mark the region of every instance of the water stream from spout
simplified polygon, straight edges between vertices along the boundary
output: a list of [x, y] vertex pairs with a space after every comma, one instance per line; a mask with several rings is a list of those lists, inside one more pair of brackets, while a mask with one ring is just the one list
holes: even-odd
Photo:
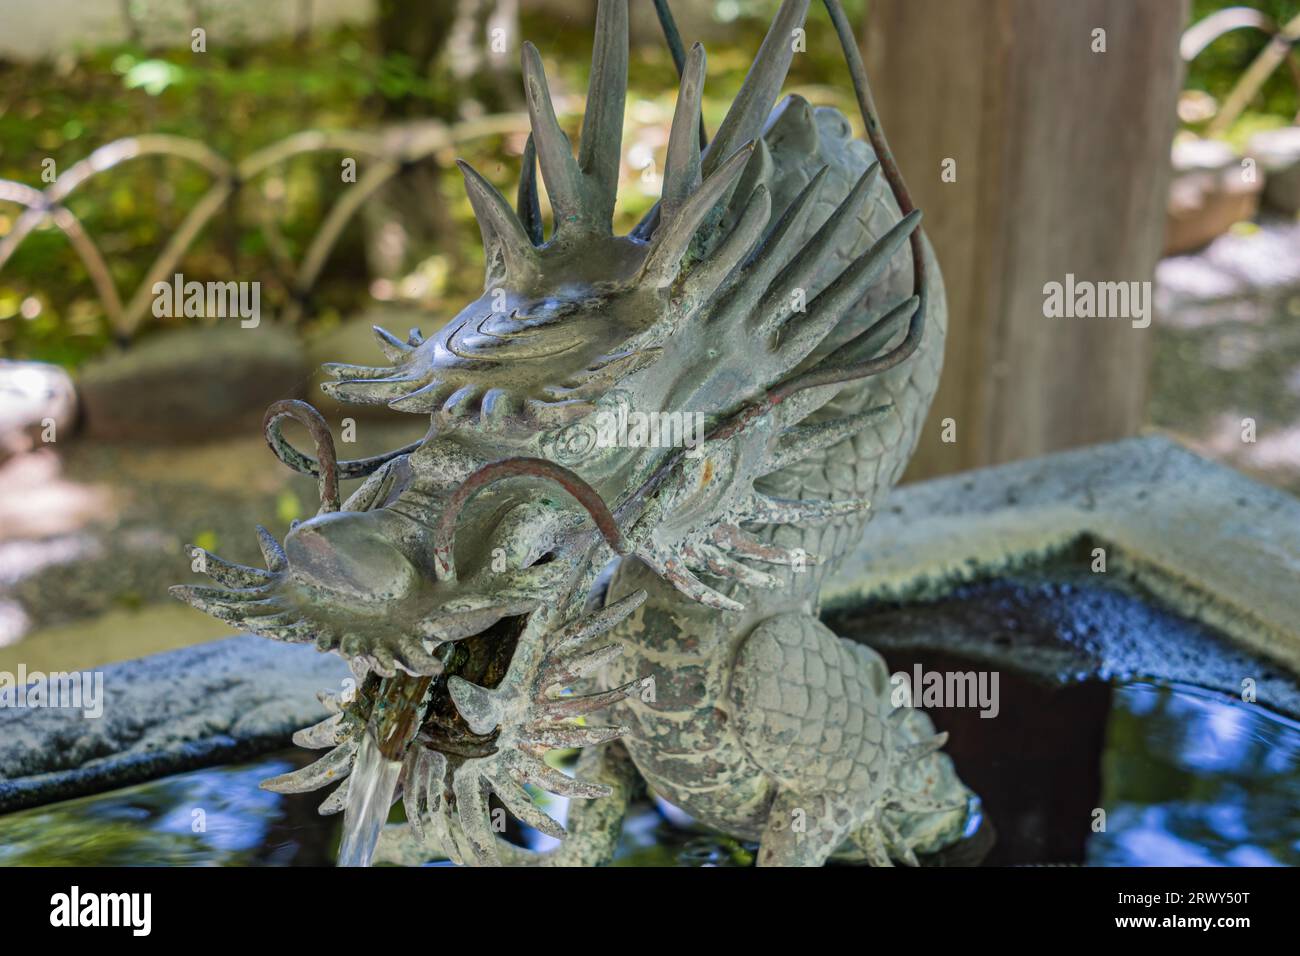
[[350, 778], [337, 866], [369, 866], [391, 806], [402, 767], [401, 762], [384, 757], [372, 726], [367, 728], [362, 738]]

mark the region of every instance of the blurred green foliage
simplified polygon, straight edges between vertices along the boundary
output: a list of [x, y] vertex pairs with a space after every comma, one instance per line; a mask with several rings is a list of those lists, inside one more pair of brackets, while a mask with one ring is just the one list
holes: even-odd
[[[382, 52], [375, 26], [346, 25], [295, 38], [235, 43], [210, 42], [205, 53], [193, 53], [187, 44], [161, 50], [122, 45], [31, 63], [0, 62], [0, 177], [42, 188], [42, 162], [51, 158], [60, 172], [106, 142], [149, 131], [200, 139], [234, 160], [305, 128], [375, 128], [388, 113], [456, 119], [482, 110], [442, 64], [424, 72], [408, 54]], [[263, 312], [273, 315], [290, 300], [290, 291], [265, 234], [253, 227], [259, 207], [271, 206], [280, 231], [278, 242], [293, 262], [299, 260], [326, 212], [338, 197], [338, 155], [300, 157], [245, 188], [237, 206], [218, 216], [181, 264], [187, 279], [260, 281]], [[74, 366], [108, 346], [114, 339], [86, 271], [62, 235], [49, 225], [28, 238], [0, 275], [0, 355], [43, 359]], [[127, 163], [88, 182], [68, 203], [100, 247], [124, 299], [135, 290], [155, 256], [211, 183], [206, 173], [175, 159], [151, 158]], [[423, 271], [436, 277], [423, 302], [447, 314], [478, 293], [479, 237], [457, 176], [437, 177], [439, 204], [445, 211], [438, 261]], [[710, 0], [710, 15], [724, 27], [725, 43], [711, 40], [705, 117], [713, 130], [739, 86], [771, 14], [771, 0]], [[370, 303], [363, 229], [357, 218], [337, 246], [308, 310], [307, 330], [332, 324]], [[583, 91], [591, 46], [584, 15], [561, 21], [526, 12], [520, 31], [541, 45], [556, 86], [573, 95]], [[796, 57], [789, 85], [816, 102], [833, 103], [855, 116], [838, 47], [819, 12], [807, 55]], [[646, 43], [633, 52], [630, 128], [667, 123], [676, 94], [675, 74], [664, 45]], [[1187, 84], [1221, 98], [1266, 40], [1240, 30], [1218, 41], [1193, 64]], [[461, 153], [510, 196], [514, 194], [519, 138], [492, 136], [466, 144]], [[1287, 76], [1279, 70], [1252, 108], [1289, 119], [1298, 106]], [[625, 225], [636, 220], [654, 199], [650, 192], [629, 189], [620, 212]], [[1263, 9], [1282, 21], [1300, 11], [1300, 0], [1259, 0]], [[10, 229], [22, 208], [0, 202], [0, 236]], [[850, 17], [861, 23], [868, 0], [845, 0]], [[177, 321], [149, 317], [140, 333], [149, 335]], [[1228, 4], [1195, 0], [1197, 17]], [[646, 148], [662, 152], [660, 137], [642, 135]], [[576, 134], [576, 116], [566, 119]]]
[[[1188, 65], [1184, 88], [1205, 92], [1222, 104], [1242, 74], [1269, 43], [1270, 37], [1254, 29], [1236, 29], [1218, 38]], [[1274, 72], [1237, 123], [1238, 129], [1229, 132], [1228, 138], [1239, 145], [1255, 130], [1292, 122], [1300, 110], [1300, 94], [1289, 64], [1283, 64]], [[1300, 14], [1300, 0], [1250, 0], [1246, 2], [1226, 2], [1222, 0], [1193, 0], [1191, 23], [1195, 23], [1222, 9], [1241, 6], [1256, 9], [1267, 15], [1280, 28]]]

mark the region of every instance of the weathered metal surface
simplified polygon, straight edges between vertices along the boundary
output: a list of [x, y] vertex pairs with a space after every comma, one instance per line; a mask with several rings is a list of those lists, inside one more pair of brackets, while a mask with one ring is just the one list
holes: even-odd
[[[364, 486], [336, 507], [330, 438], [316, 427], [317, 461], [284, 446], [276, 423], [290, 413], [313, 425], [311, 411], [290, 405], [268, 413], [268, 440], [285, 463], [322, 478], [322, 513], [291, 528], [282, 545], [261, 531], [267, 571], [205, 559], [218, 588], [177, 587], [179, 598], [253, 632], [342, 654], [361, 680], [360, 694], [300, 739], [330, 751], [317, 763], [266, 785], [295, 792], [345, 780], [321, 812], [349, 806], [347, 776], [375, 739], [406, 762], [399, 782], [416, 842], [464, 863], [531, 862], [492, 825], [490, 795], [521, 821], [558, 837], [565, 831], [534, 804], [525, 784], [588, 801], [570, 816], [574, 832], [548, 863], [599, 861], [626, 787], [563, 775], [542, 759], [553, 748], [606, 748], [580, 765], [623, 779], [608, 763], [630, 759], [647, 782], [697, 816], [731, 833], [762, 837], [762, 863], [819, 864], [837, 849], [881, 865], [941, 846], [961, 835], [970, 801], [922, 713], [896, 709], [884, 693], [877, 655], [833, 636], [813, 618], [823, 576], [860, 535], [871, 506], [899, 478], [939, 378], [946, 313], [938, 271], [873, 112], [860, 61], [838, 3], [827, 3], [854, 77], [872, 145], [854, 140], [844, 116], [791, 95], [774, 108], [809, 1], [785, 0], [735, 102], [707, 148], [701, 148], [699, 114], [706, 58], [698, 43], [685, 57], [659, 204], [628, 236], [613, 235], [628, 60], [627, 0], [600, 0], [586, 113], [576, 158], [556, 118], [538, 51], [525, 43], [522, 63], [532, 132], [516, 211], [487, 180], [461, 164], [486, 251], [485, 290], [432, 339], [376, 332], [388, 366], [332, 365], [331, 397], [431, 416], [431, 430], [418, 447], [376, 460]], [[826, 750], [826, 761], [781, 762], [763, 728], [780, 726]], [[831, 686], [861, 719], [847, 728], [825, 724]], [[554, 224], [545, 236], [534, 163], [545, 182]], [[592, 589], [610, 560], [622, 559], [603, 603]], [[606, 709], [618, 723], [598, 727], [574, 720]], [[682, 438], [682, 421], [702, 423], [703, 444]], [[630, 419], [655, 421], [654, 431], [626, 430]], [[355, 789], [376, 807], [374, 779]]]

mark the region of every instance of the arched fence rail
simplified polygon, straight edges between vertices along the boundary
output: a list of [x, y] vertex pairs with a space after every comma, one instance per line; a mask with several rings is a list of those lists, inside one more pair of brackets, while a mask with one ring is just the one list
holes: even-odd
[[[257, 203], [259, 225], [278, 264], [292, 274], [293, 297], [283, 317], [290, 322], [300, 317], [303, 300], [313, 289], [337, 241], [357, 211], [405, 166], [486, 136], [527, 132], [527, 117], [516, 113], [482, 117], [451, 126], [427, 123], [372, 132], [308, 130], [289, 136], [234, 162], [199, 141], [177, 136], [152, 134], [123, 138], [102, 146], [58, 175], [43, 191], [13, 180], [0, 179], [0, 200], [26, 207], [0, 242], [0, 271], [4, 268], [27, 237], [48, 220], [58, 227], [84, 264], [113, 332], [121, 339], [130, 339], [150, 310], [153, 285], [169, 277], [214, 218], [237, 193], [268, 172], [297, 157], [314, 153], [334, 153], [366, 161], [356, 182], [347, 183], [318, 226], [299, 263], [293, 264], [277, 236], [270, 205]], [[171, 157], [196, 165], [211, 175], [213, 181], [165, 243], [136, 289], [124, 303], [101, 251], [76, 215], [68, 209], [67, 200], [89, 180], [126, 162], [146, 157]]]

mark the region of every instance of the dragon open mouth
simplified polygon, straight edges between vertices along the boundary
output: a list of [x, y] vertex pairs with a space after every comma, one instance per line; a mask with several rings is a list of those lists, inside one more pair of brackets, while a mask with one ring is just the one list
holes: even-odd
[[[636, 609], [645, 593], [593, 613], [573, 615], [586, 593], [573, 587], [573, 561], [557, 560], [552, 526], [573, 526], [573, 521], [529, 522], [538, 512], [524, 502], [522, 518], [497, 520], [494, 537], [513, 558], [511, 567], [456, 568], [455, 527], [468, 501], [496, 481], [532, 474], [554, 479], [590, 511], [608, 547], [621, 548], [616, 522], [592, 488], [560, 466], [526, 459], [510, 459], [480, 467], [441, 499], [444, 509], [439, 522], [403, 523], [408, 538], [383, 533], [384, 510], [339, 511], [323, 481], [321, 513], [292, 529], [284, 547], [259, 527], [266, 570], [238, 566], [201, 551], [204, 569], [220, 587], [177, 586], [172, 593], [198, 608], [257, 634], [336, 651], [348, 660], [359, 684], [353, 693], [321, 697], [332, 712], [326, 720], [295, 735], [296, 744], [329, 752], [299, 771], [264, 782], [269, 790], [294, 793], [340, 784], [319, 809], [325, 814], [346, 810], [344, 860], [367, 863], [393, 797], [404, 797], [408, 819], [436, 851], [456, 860], [495, 860], [498, 836], [488, 807], [494, 796], [514, 817], [548, 835], [563, 837], [563, 828], [535, 805], [528, 784], [567, 797], [595, 798], [606, 788], [570, 778], [543, 760], [550, 749], [598, 744], [620, 735], [624, 728], [584, 726], [583, 719], [629, 694], [635, 685], [583, 695], [574, 692], [580, 682], [622, 649], [617, 645], [591, 646], [595, 639]], [[335, 463], [328, 430], [310, 405], [280, 402], [267, 412], [268, 441], [282, 459], [310, 471], [356, 472], [355, 463]], [[306, 423], [318, 442], [316, 459], [295, 452], [279, 436], [278, 421], [289, 416]], [[378, 471], [400, 461], [390, 456], [376, 465], [370, 480], [388, 487], [384, 495], [362, 486], [353, 499], [377, 507], [405, 489]], [[570, 533], [560, 546], [568, 552], [587, 550], [591, 535]], [[539, 636], [559, 626], [561, 638], [542, 650]]]

